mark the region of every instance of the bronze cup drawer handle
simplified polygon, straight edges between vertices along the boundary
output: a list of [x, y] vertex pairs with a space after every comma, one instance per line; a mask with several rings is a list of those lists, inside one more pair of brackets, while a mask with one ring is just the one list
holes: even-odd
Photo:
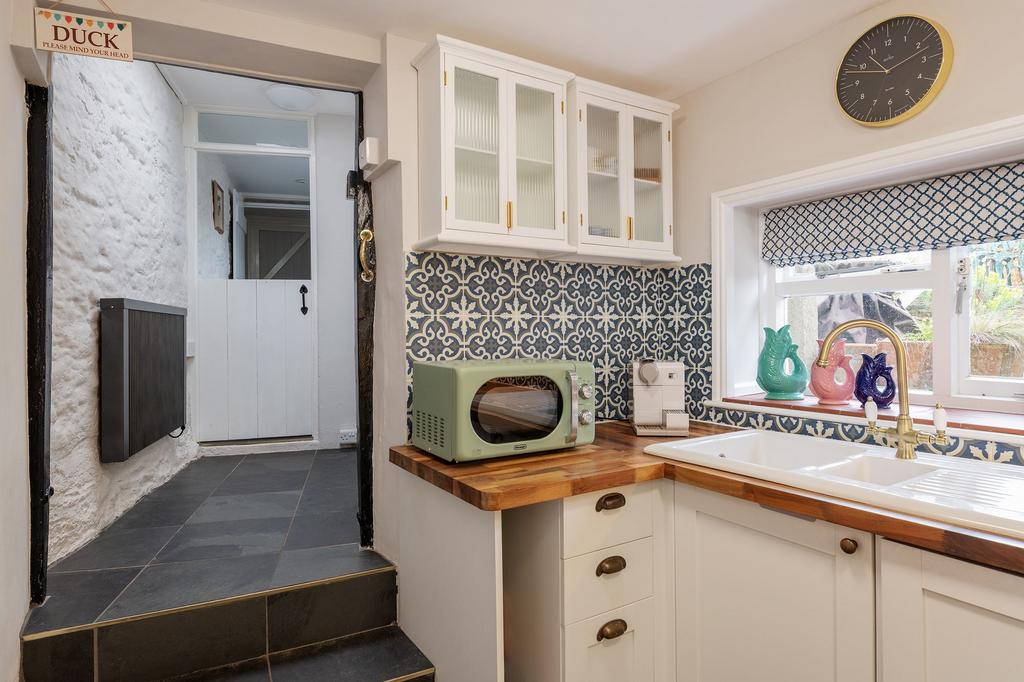
[[627, 622], [622, 619], [615, 619], [606, 623], [599, 629], [596, 637], [597, 641], [602, 641], [606, 639], [614, 639], [619, 637], [625, 633], [628, 628]]
[[626, 568], [627, 564], [625, 558], [619, 555], [615, 555], [606, 558], [597, 565], [596, 574], [599, 577], [606, 574], [615, 574], [620, 572]]
[[626, 502], [625, 496], [621, 493], [616, 492], [606, 494], [600, 497], [597, 502], [595, 508], [597, 512], [608, 510], [617, 509], [625, 506]]

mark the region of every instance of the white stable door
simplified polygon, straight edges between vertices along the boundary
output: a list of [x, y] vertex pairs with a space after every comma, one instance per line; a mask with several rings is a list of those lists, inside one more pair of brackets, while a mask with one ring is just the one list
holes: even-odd
[[[676, 639], [677, 679], [681, 682], [874, 682], [875, 673], [873, 536], [824, 522], [769, 510], [752, 503], [680, 484], [675, 488], [676, 576]], [[844, 538], [858, 543], [851, 555], [840, 549]]]
[[[310, 280], [200, 280], [198, 289], [197, 358], [198, 391], [197, 418], [198, 441], [214, 441], [274, 438], [312, 435], [313, 423], [312, 286]], [[302, 287], [308, 289], [305, 298], [306, 314], [302, 313]]]
[[879, 540], [879, 610], [880, 682], [1018, 682], [1024, 678], [1021, 649], [1024, 644], [1024, 577], [988, 568], [884, 540]]

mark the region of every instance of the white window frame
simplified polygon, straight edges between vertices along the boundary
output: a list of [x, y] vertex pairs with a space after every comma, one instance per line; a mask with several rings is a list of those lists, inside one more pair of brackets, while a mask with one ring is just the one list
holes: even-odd
[[[737, 244], [760, 243], [763, 211], [782, 206], [923, 179], [1024, 158], [1024, 116], [1018, 116], [807, 170], [715, 193], [711, 197], [712, 271], [712, 398], [708, 405], [735, 409], [738, 405], [722, 401], [726, 397], [753, 394], [759, 390], [755, 383], [757, 358], [767, 321], [778, 319], [779, 287], [771, 267], [763, 264], [756, 249], [736, 248]], [[953, 272], [959, 249], [936, 250], [929, 275], [936, 321], [934, 349], [936, 368], [949, 367], [951, 371], [935, 373], [932, 396], [917, 398], [954, 407], [1024, 413], [1024, 399], [965, 395], [964, 389], [974, 389], [960, 372], [966, 361], [953, 352], [953, 347], [965, 348], [963, 342], [956, 342], [965, 322], [953, 315], [955, 277]], [[910, 281], [920, 288], [920, 272], [885, 274], [885, 289], [905, 288]], [[833, 279], [806, 284], [828, 288], [835, 285]], [[858, 288], [868, 285], [868, 275], [858, 281]], [[946, 328], [939, 320], [949, 320]], [[892, 275], [908, 276], [893, 280]]]

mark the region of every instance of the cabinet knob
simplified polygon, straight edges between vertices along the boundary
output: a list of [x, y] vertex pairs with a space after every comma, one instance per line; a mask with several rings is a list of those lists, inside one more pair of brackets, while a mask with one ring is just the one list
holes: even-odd
[[627, 563], [624, 557], [616, 555], [604, 559], [597, 565], [596, 574], [599, 577], [605, 574], [615, 574], [620, 572], [626, 568]]
[[843, 538], [840, 542], [840, 547], [844, 553], [853, 555], [857, 550], [859, 545], [857, 541], [853, 539], [849, 538]]
[[597, 502], [595, 508], [597, 512], [616, 509], [623, 507], [626, 503], [626, 497], [621, 493], [616, 492], [606, 494], [600, 497]]
[[604, 624], [598, 631], [596, 639], [600, 641], [607, 639], [614, 639], [619, 637], [625, 633], [628, 628], [627, 622], [622, 619], [615, 619]]

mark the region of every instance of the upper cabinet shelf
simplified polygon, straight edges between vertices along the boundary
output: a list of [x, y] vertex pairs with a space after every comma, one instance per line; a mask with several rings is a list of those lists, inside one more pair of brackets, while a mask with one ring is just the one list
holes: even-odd
[[672, 232], [670, 115], [675, 105], [573, 77], [574, 74], [439, 35], [414, 62], [419, 78], [419, 128], [420, 240], [414, 248], [472, 253], [611, 262], [673, 262]]

